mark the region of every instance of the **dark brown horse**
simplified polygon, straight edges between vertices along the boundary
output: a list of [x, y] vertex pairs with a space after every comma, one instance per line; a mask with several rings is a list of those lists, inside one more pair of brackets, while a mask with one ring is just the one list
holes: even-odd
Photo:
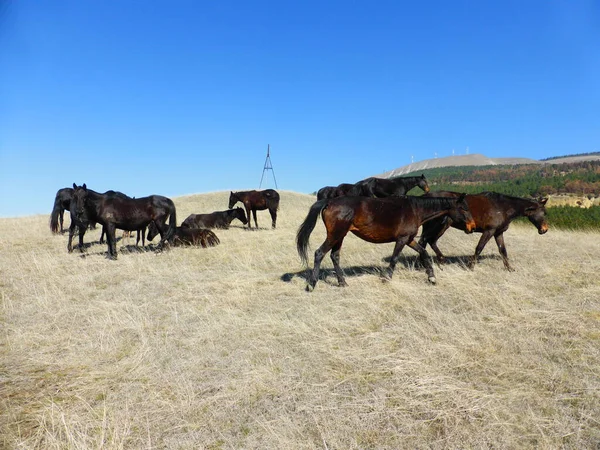
[[[505, 267], [509, 271], [513, 270], [509, 263], [503, 234], [509, 227], [511, 221], [518, 217], [527, 217], [531, 223], [535, 225], [541, 235], [548, 231], [545, 206], [547, 199], [541, 199], [537, 201], [490, 192], [484, 192], [479, 194], [467, 195], [466, 200], [476, 225], [475, 231], [482, 234], [469, 264], [472, 269], [483, 249], [490, 239], [494, 237]], [[423, 248], [429, 244], [436, 254], [440, 262], [444, 262], [445, 258], [437, 245], [437, 241], [445, 232], [451, 226], [458, 229], [464, 229], [464, 222], [449, 218], [431, 220], [424, 225], [419, 243]], [[440, 191], [427, 194], [438, 197], [456, 198], [460, 193], [445, 191]]]
[[361, 195], [372, 197], [383, 198], [393, 196], [401, 196], [406, 195], [408, 191], [415, 187], [420, 187], [426, 194], [430, 189], [424, 175], [420, 176], [408, 177], [398, 177], [386, 179], [372, 177], [361, 181], [355, 184], [361, 189]]
[[430, 282], [436, 283], [433, 269], [426, 251], [414, 239], [421, 224], [439, 217], [448, 216], [467, 223], [466, 231], [470, 232], [475, 225], [463, 196], [457, 199], [410, 197], [393, 197], [382, 199], [362, 197], [341, 197], [333, 199], [317, 201], [310, 209], [308, 214], [298, 231], [296, 240], [298, 253], [304, 264], [308, 264], [307, 252], [309, 237], [316, 224], [317, 219], [320, 212], [327, 231], [327, 236], [324, 242], [315, 252], [314, 268], [309, 275], [307, 290], [312, 290], [318, 281], [320, 264], [326, 253], [330, 251], [337, 278], [340, 286], [346, 286], [343, 272], [339, 264], [340, 250], [345, 236], [350, 231], [362, 239], [374, 243], [396, 242], [386, 276], [391, 278], [402, 248], [407, 245], [420, 254], [420, 259], [425, 268]]
[[[208, 229], [194, 228], [190, 228], [181, 226], [176, 228], [175, 231], [170, 241], [174, 246], [200, 246], [204, 248], [218, 245], [220, 241], [213, 231]], [[153, 222], [148, 225], [148, 240], [151, 241], [155, 236], [159, 234], [158, 230]]]
[[[70, 206], [72, 217], [80, 224], [84, 224], [90, 221], [98, 222], [106, 228], [106, 232], [109, 258], [116, 259], [117, 255], [115, 234], [116, 228], [131, 231], [142, 229], [153, 222], [157, 228], [162, 238], [159, 247], [169, 241], [175, 232], [176, 224], [176, 211], [174, 203], [169, 198], [156, 195], [134, 199], [111, 195], [101, 194], [87, 188], [85, 184], [79, 187], [74, 184], [74, 191]], [[169, 227], [165, 224], [169, 218]], [[69, 251], [71, 251], [70, 244], [69, 240]]]
[[217, 211], [207, 214], [192, 214], [185, 219], [181, 225], [182, 227], [195, 228], [213, 228], [228, 229], [231, 222], [235, 219], [240, 220], [244, 225], [248, 223], [244, 209], [238, 206], [237, 208], [224, 211]]
[[344, 183], [337, 186], [327, 186], [320, 189], [317, 193], [317, 200], [328, 199], [334, 198], [342, 196], [358, 196], [363, 195], [361, 187], [356, 184]]
[[258, 228], [256, 215], [256, 211], [268, 209], [272, 219], [272, 228], [276, 228], [277, 212], [280, 198], [278, 192], [272, 189], [266, 189], [268, 190], [258, 191], [254, 190], [248, 191], [230, 192], [229, 203], [228, 209], [232, 209], [238, 201], [244, 204], [248, 222], [248, 227], [251, 228], [250, 211], [252, 211], [256, 228]]

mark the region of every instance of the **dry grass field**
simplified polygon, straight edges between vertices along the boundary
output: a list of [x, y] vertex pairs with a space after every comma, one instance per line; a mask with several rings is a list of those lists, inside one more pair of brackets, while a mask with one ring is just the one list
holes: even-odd
[[[237, 220], [229, 230], [215, 230], [222, 243], [214, 248], [175, 248], [161, 253], [133, 251], [134, 238], [118, 241], [118, 261], [106, 260], [106, 245], [92, 244], [82, 254], [66, 252], [67, 235], [51, 236], [47, 215], [0, 220], [0, 447], [9, 448], [314, 449], [479, 448], [599, 448], [600, 437], [600, 235], [551, 230], [541, 237], [532, 225], [512, 225], [505, 238], [515, 273], [505, 272], [493, 240], [485, 249], [479, 265], [472, 271], [463, 268], [461, 257], [473, 253], [479, 235], [467, 235], [451, 229], [439, 244], [451, 259], [444, 268], [435, 267], [438, 285], [429, 285], [412, 249], [405, 249], [392, 281], [384, 284], [377, 274], [392, 252], [392, 244], [373, 245], [348, 235], [340, 256], [349, 287], [337, 288], [329, 255], [324, 261], [325, 277], [312, 293], [305, 292], [304, 270], [295, 250], [295, 233], [315, 197], [282, 191], [277, 230], [271, 230], [268, 212], [258, 212], [260, 231], [245, 231]], [[190, 213], [227, 209], [228, 191], [176, 198], [179, 224]], [[324, 228], [320, 220], [311, 237], [311, 254], [324, 239]], [[98, 241], [99, 229], [87, 233], [85, 242]]]

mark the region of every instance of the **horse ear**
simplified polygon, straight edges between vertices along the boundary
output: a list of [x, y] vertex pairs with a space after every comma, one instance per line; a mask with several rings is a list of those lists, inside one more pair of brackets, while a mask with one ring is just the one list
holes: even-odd
[[85, 182], [82, 186], [82, 187], [85, 191], [87, 188]]
[[73, 189], [76, 189], [77, 188], [76, 183], [73, 183]]
[[422, 179], [425, 179], [425, 175], [423, 173], [421, 176]]

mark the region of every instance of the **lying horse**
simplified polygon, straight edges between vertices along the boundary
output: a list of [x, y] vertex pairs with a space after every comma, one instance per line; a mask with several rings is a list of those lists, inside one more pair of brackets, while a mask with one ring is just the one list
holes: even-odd
[[195, 228], [213, 228], [228, 229], [232, 220], [237, 219], [241, 221], [245, 226], [248, 222], [244, 209], [238, 206], [237, 208], [224, 211], [218, 211], [208, 214], [192, 214], [185, 219], [181, 225], [182, 227]]
[[272, 189], [266, 189], [268, 190], [258, 191], [254, 190], [250, 191], [230, 192], [229, 204], [228, 208], [231, 209], [238, 201], [244, 204], [248, 222], [248, 227], [251, 228], [250, 211], [252, 211], [256, 228], [258, 228], [256, 215], [256, 211], [268, 209], [272, 219], [272, 228], [276, 228], [277, 212], [280, 198], [278, 192]]
[[[170, 241], [174, 246], [182, 246], [186, 245], [191, 246], [200, 246], [204, 248], [218, 245], [220, 241], [216, 235], [211, 230], [205, 229], [185, 227], [181, 226], [176, 228], [175, 231]], [[148, 227], [148, 240], [150, 241], [159, 233], [153, 222]]]
[[[151, 223], [155, 224], [161, 236], [160, 246], [171, 239], [175, 231], [176, 225], [176, 210], [173, 201], [166, 197], [155, 195], [134, 199], [111, 195], [101, 194], [87, 188], [85, 184], [79, 187], [73, 184], [74, 190], [70, 206], [71, 213], [78, 222], [84, 224], [89, 221], [97, 222], [106, 227], [106, 233], [109, 259], [117, 259], [116, 241], [115, 232], [116, 228], [129, 231], [139, 230], [147, 226]], [[169, 218], [169, 227], [165, 226]], [[82, 238], [80, 234], [80, 243]]]
[[[490, 192], [485, 192], [478, 194], [466, 196], [466, 200], [476, 225], [475, 231], [483, 233], [476, 247], [475, 252], [470, 261], [469, 266], [473, 268], [481, 252], [493, 235], [505, 267], [509, 271], [513, 270], [509, 263], [503, 233], [508, 229], [510, 224], [515, 218], [525, 216], [538, 230], [539, 234], [545, 234], [548, 230], [545, 206], [548, 198], [537, 201]], [[424, 225], [419, 243], [423, 248], [429, 244], [436, 254], [439, 261], [444, 263], [445, 257], [437, 246], [437, 242], [450, 226], [462, 230], [466, 227], [463, 221], [457, 221], [453, 218], [443, 218], [430, 221]], [[441, 191], [427, 194], [438, 197], [455, 198], [461, 194], [449, 191]]]
[[371, 177], [357, 183], [357, 185], [361, 190], [361, 195], [380, 198], [395, 196], [403, 196], [414, 187], [420, 187], [426, 194], [430, 189], [424, 175], [419, 176], [409, 177], [398, 177], [386, 179]]
[[320, 212], [327, 231], [327, 236], [324, 242], [315, 252], [314, 268], [309, 275], [307, 290], [313, 290], [318, 280], [320, 264], [326, 253], [330, 251], [337, 278], [340, 286], [346, 286], [343, 272], [339, 264], [340, 252], [344, 237], [350, 231], [362, 239], [374, 243], [396, 242], [386, 276], [391, 279], [401, 251], [406, 244], [418, 253], [431, 283], [437, 282], [426, 250], [414, 240], [420, 225], [438, 217], [451, 216], [454, 220], [466, 222], [466, 232], [471, 232], [475, 225], [463, 196], [457, 198], [392, 197], [384, 199], [362, 197], [341, 197], [333, 199], [317, 201], [310, 209], [308, 215], [298, 230], [296, 240], [298, 252], [303, 263], [308, 264], [307, 250], [309, 238]]

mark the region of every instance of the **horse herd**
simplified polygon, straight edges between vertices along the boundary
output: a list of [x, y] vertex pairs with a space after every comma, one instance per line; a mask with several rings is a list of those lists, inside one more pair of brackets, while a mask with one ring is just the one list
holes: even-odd
[[[436, 283], [434, 271], [425, 246], [430, 245], [440, 263], [446, 260], [436, 243], [449, 227], [453, 227], [469, 233], [477, 232], [482, 234], [468, 267], [473, 267], [486, 244], [494, 237], [506, 269], [511, 271], [503, 235], [513, 220], [525, 216], [543, 235], [548, 229], [545, 206], [547, 199], [534, 200], [490, 192], [469, 194], [447, 191], [431, 192], [425, 175], [415, 177], [398, 177], [390, 179], [369, 178], [354, 184], [345, 183], [338, 186], [327, 186], [318, 191], [316, 200], [296, 234], [296, 248], [302, 262], [308, 265], [308, 248], [309, 238], [320, 214], [326, 229], [326, 239], [315, 252], [313, 269], [308, 274], [307, 290], [313, 290], [319, 278], [320, 266], [325, 255], [330, 252], [339, 286], [347, 285], [339, 261], [343, 240], [349, 231], [365, 241], [376, 243], [395, 243], [389, 266], [382, 276], [390, 280], [402, 250], [406, 245], [416, 251], [431, 283]], [[279, 195], [275, 190], [231, 192], [227, 211], [218, 211], [208, 214], [191, 214], [180, 226], [176, 226], [176, 211], [173, 202], [166, 197], [156, 195], [135, 199], [115, 191], [109, 191], [101, 194], [73, 183], [73, 188], [64, 188], [57, 192], [49, 228], [55, 233], [63, 232], [63, 211], [70, 210], [72, 222], [69, 231], [68, 251], [72, 252], [72, 240], [75, 228], [79, 228], [79, 245], [83, 249], [83, 236], [87, 227], [98, 222], [106, 233], [109, 259], [117, 257], [115, 230], [138, 231], [143, 236], [147, 227], [149, 240], [160, 234], [159, 249], [167, 244], [213, 246], [220, 242], [210, 228], [228, 228], [232, 220], [237, 219], [250, 228], [250, 211], [257, 229], [256, 211], [268, 209], [272, 219], [272, 228], [276, 228]], [[415, 186], [425, 191], [423, 196], [405, 195]], [[240, 201], [245, 209], [232, 207]], [[422, 231], [419, 240], [415, 239], [421, 225]]]

